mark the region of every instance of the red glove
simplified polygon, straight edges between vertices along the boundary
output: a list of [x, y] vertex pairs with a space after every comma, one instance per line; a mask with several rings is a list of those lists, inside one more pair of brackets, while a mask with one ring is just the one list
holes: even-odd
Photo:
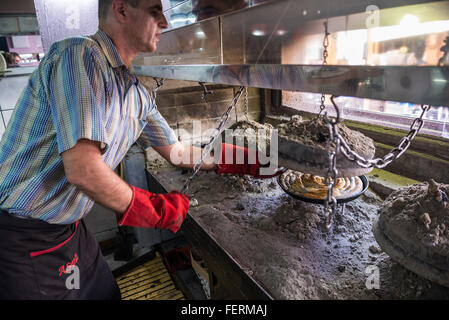
[[188, 211], [190, 202], [186, 196], [176, 191], [165, 194], [156, 194], [131, 186], [133, 193], [132, 201], [127, 210], [119, 220], [118, 225], [149, 228], [168, 229], [175, 233], [178, 231]]
[[[231, 144], [221, 143], [221, 154], [217, 166], [216, 174], [222, 174], [226, 173], [242, 175], [250, 175], [256, 178], [270, 178], [278, 175], [282, 173], [282, 170], [277, 170], [274, 174], [268, 175], [260, 175], [260, 168], [264, 167], [260, 164], [257, 151], [251, 150], [247, 148], [242, 147]], [[249, 164], [249, 159], [255, 159], [254, 164]]]

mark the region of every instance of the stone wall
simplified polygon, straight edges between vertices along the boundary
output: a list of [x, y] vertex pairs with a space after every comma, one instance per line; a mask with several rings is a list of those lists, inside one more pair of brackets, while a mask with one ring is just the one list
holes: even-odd
[[[185, 81], [165, 80], [163, 85], [157, 92], [157, 103], [158, 109], [170, 125], [176, 132], [180, 141], [191, 141], [195, 143], [200, 141], [201, 137], [197, 134], [193, 137], [193, 121], [197, 120], [201, 120], [201, 133], [203, 134], [202, 141], [208, 141], [206, 129], [213, 129], [217, 127], [223, 113], [227, 110], [230, 105], [235, 93], [239, 89], [236, 87], [217, 85], [206, 85], [207, 89], [213, 93], [206, 96], [205, 100], [202, 99], [203, 88], [198, 83]], [[249, 119], [259, 121], [262, 115], [262, 100], [261, 89], [253, 88], [248, 88], [248, 115]], [[237, 120], [244, 120], [244, 94], [242, 94], [236, 108], [231, 114], [226, 126], [228, 127]], [[140, 80], [145, 87], [150, 90], [154, 88], [155, 82], [151, 77], [141, 77]]]

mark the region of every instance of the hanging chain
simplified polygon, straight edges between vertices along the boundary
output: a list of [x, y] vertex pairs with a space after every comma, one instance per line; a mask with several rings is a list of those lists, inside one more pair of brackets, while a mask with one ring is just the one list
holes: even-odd
[[328, 51], [329, 41], [329, 37], [330, 33], [328, 31], [328, 21], [326, 21], [325, 23], [324, 21], [325, 32], [325, 36], [323, 42], [323, 49], [324, 47], [323, 54], [323, 65], [327, 65]]
[[[332, 225], [333, 217], [337, 210], [337, 201], [334, 195], [334, 188], [336, 187], [338, 175], [337, 164], [337, 155], [340, 149], [340, 140], [338, 132], [337, 124], [339, 120], [333, 121], [329, 120], [326, 113], [324, 117], [329, 129], [330, 137], [327, 143], [328, 155], [328, 169], [326, 175], [325, 180], [328, 190], [327, 199], [325, 202], [325, 227], [329, 230]], [[332, 150], [332, 141], [336, 147]]]
[[249, 114], [248, 107], [248, 92], [247, 87], [245, 87], [244, 96], [244, 115], [247, 121], [249, 121], [248, 112]]
[[[329, 39], [328, 25], [328, 21], [326, 21], [325, 23], [324, 21], [325, 32], [325, 36], [323, 42], [323, 46], [324, 50], [323, 51], [323, 66], [326, 66], [327, 64], [328, 53]], [[325, 108], [325, 94], [323, 93], [321, 97], [320, 110], [318, 116], [319, 117], [323, 112]]]
[[221, 133], [231, 113], [237, 104], [245, 87], [241, 86], [235, 94], [233, 99], [230, 105], [225, 113], [221, 116], [220, 121], [215, 133], [211, 136], [209, 141], [203, 149], [200, 159], [194, 164], [193, 169], [193, 174], [187, 179], [181, 192], [182, 193], [186, 193], [194, 177], [195, 177], [202, 166], [203, 162], [203, 159], [209, 155], [213, 149], [214, 143], [217, 138]]
[[325, 94], [322, 94], [320, 100], [320, 109], [319, 113], [317, 117], [320, 117], [323, 112], [325, 109]]
[[415, 118], [412, 123], [409, 131], [407, 135], [402, 138], [398, 146], [392, 150], [382, 158], [370, 159], [366, 159], [359, 155], [353, 150], [350, 147], [341, 135], [337, 134], [339, 139], [341, 143], [341, 150], [343, 154], [348, 160], [356, 162], [360, 166], [364, 168], [369, 168], [373, 167], [380, 168], [384, 168], [393, 161], [397, 159], [407, 150], [410, 145], [412, 141], [424, 125], [423, 116], [431, 107], [430, 105], [421, 105], [422, 112], [419, 118]]
[[[371, 168], [373, 167], [382, 169], [400, 157], [409, 147], [412, 141], [422, 128], [424, 124], [423, 118], [426, 112], [430, 110], [431, 106], [423, 104], [421, 106], [422, 111], [419, 117], [414, 119], [410, 127], [408, 134], [400, 140], [399, 145], [381, 158], [371, 159], [365, 159], [354, 151], [350, 147], [341, 135], [336, 131], [334, 133], [340, 142], [340, 149], [343, 155], [349, 160], [355, 162], [360, 166], [364, 168]], [[439, 59], [438, 65], [441, 66], [449, 51], [449, 36], [444, 41], [445, 45], [440, 49], [443, 53], [443, 56]], [[331, 100], [338, 114], [339, 110], [333, 100], [333, 95]]]
[[[421, 105], [422, 111], [420, 117], [414, 119], [406, 136], [402, 138], [398, 146], [392, 150], [382, 158], [370, 159], [365, 159], [354, 151], [350, 147], [341, 135], [339, 134], [337, 125], [340, 121], [339, 116], [339, 110], [332, 96], [331, 100], [337, 112], [337, 120], [333, 121], [329, 120], [326, 113], [324, 117], [329, 129], [330, 136], [327, 147], [328, 151], [328, 170], [325, 177], [328, 188], [328, 195], [325, 204], [326, 224], [326, 228], [330, 229], [332, 222], [332, 217], [335, 215], [337, 207], [337, 202], [333, 194], [333, 189], [336, 184], [336, 180], [338, 176], [338, 171], [336, 167], [336, 159], [337, 155], [340, 151], [348, 160], [355, 162], [360, 166], [364, 168], [370, 168], [374, 167], [379, 168], [383, 168], [401, 156], [409, 147], [412, 141], [424, 125], [423, 117], [426, 112], [430, 109], [431, 105]], [[332, 150], [331, 145], [332, 141], [335, 145], [335, 150]]]
[[199, 82], [199, 83], [202, 87], [203, 88], [203, 92], [201, 98], [203, 101], [208, 96], [206, 95], [213, 94], [213, 92], [208, 90], [204, 82]]
[[[424, 124], [423, 118], [425, 114], [432, 106], [423, 104], [421, 106], [422, 111], [419, 117], [414, 119], [406, 136], [401, 139], [398, 146], [394, 148], [382, 158], [366, 159], [355, 152], [338, 132], [337, 125], [340, 121], [339, 107], [334, 103], [334, 96], [331, 96], [331, 101], [337, 113], [337, 119], [334, 121], [329, 120], [326, 112], [324, 117], [329, 129], [330, 136], [327, 147], [328, 153], [328, 168], [325, 179], [328, 190], [328, 194], [325, 203], [326, 228], [330, 229], [332, 222], [332, 217], [336, 214], [337, 204], [336, 198], [333, 195], [333, 189], [335, 186], [338, 175], [338, 171], [336, 167], [336, 159], [337, 155], [340, 151], [348, 160], [355, 162], [360, 166], [364, 168], [371, 168], [373, 167], [382, 169], [400, 157], [409, 147], [412, 141], [422, 128]], [[438, 60], [438, 66], [442, 66], [449, 52], [449, 36], [444, 41], [445, 45], [439, 50], [443, 52], [443, 56]], [[323, 54], [323, 65], [327, 65], [327, 60], [328, 54], [327, 49], [328, 43], [328, 36], [327, 23], [325, 23], [325, 38], [323, 42], [324, 51]], [[324, 93], [321, 98], [320, 112], [318, 116], [324, 111]], [[335, 150], [332, 150], [331, 143], [335, 143]]]

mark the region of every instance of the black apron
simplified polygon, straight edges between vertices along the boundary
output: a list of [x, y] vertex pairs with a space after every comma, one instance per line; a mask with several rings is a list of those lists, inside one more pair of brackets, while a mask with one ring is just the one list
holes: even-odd
[[121, 299], [120, 291], [109, 267], [104, 260], [96, 240], [90, 233], [82, 220], [69, 225], [60, 225], [50, 224], [43, 221], [13, 217], [6, 212], [0, 210], [0, 299], [75, 299], [98, 300]]

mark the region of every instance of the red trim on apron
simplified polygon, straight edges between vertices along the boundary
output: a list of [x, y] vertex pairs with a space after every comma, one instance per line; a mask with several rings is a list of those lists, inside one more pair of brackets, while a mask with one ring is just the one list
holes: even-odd
[[39, 251], [30, 252], [30, 257], [34, 257], [45, 254], [49, 253], [58, 249], [64, 245], [72, 239], [76, 233], [79, 221], [76, 221], [75, 225], [75, 229], [71, 236], [64, 241], [59, 244], [58, 245], [51, 248]]

